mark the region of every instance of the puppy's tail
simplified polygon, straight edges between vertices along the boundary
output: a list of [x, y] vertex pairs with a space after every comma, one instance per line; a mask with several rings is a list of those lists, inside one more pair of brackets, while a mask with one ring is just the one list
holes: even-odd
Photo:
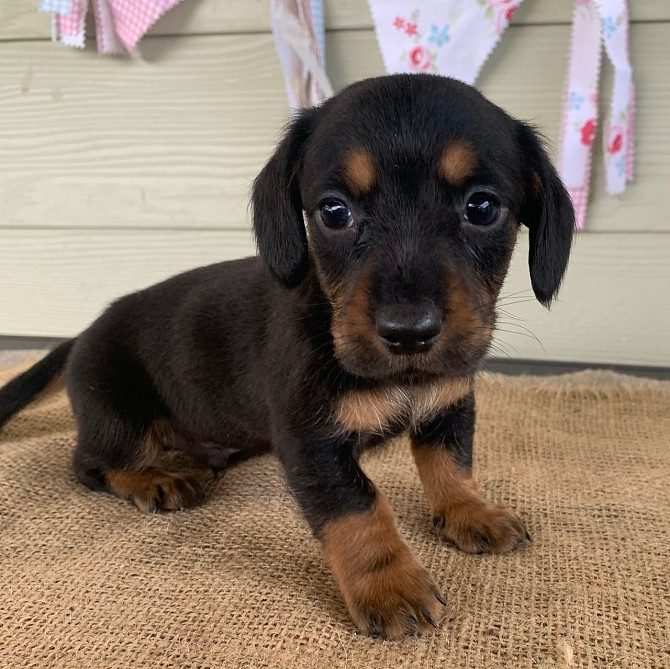
[[12, 380], [6, 385], [0, 389], [0, 427], [14, 414], [29, 404], [62, 371], [64, 367], [75, 340], [71, 339], [60, 344], [46, 356], [26, 371]]

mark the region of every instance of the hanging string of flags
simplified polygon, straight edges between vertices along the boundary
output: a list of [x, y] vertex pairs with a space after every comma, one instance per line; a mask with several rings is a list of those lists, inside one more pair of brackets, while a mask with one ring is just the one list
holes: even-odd
[[[607, 194], [621, 194], [633, 177], [634, 148], [633, 133], [635, 94], [629, 55], [629, 18], [626, 0], [575, 0], [568, 71], [564, 94], [561, 128], [559, 168], [576, 210], [577, 228], [583, 228], [586, 216], [592, 160], [592, 147], [598, 123], [598, 90], [602, 47], [614, 68], [614, 84], [607, 123], [603, 133]], [[522, 0], [368, 0], [378, 42], [387, 72], [430, 72], [456, 78], [473, 85], [482, 67], [496, 46]], [[284, 74], [289, 104], [294, 110], [321, 103], [334, 93], [325, 70], [325, 40], [323, 0], [270, 0], [271, 22], [278, 54]], [[39, 10], [52, 13], [53, 40], [82, 49], [85, 45], [86, 14], [91, 7], [95, 20], [98, 53], [139, 55], [138, 42], [151, 26], [181, 0], [43, 0]]]

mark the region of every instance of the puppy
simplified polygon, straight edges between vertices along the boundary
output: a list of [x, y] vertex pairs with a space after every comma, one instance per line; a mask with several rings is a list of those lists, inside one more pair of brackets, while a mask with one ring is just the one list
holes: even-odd
[[26, 404], [57, 375], [63, 372], [78, 428], [73, 470], [84, 485], [131, 501], [144, 512], [187, 508], [201, 500], [198, 482], [183, 472], [163, 470], [156, 461], [163, 448], [180, 448], [219, 470], [233, 453], [245, 456], [273, 449], [283, 465], [289, 485], [330, 566], [355, 624], [369, 635], [396, 638], [434, 626], [444, 603], [433, 581], [397, 531], [390, 505], [358, 466], [363, 450], [406, 432], [438, 534], [467, 553], [505, 553], [531, 540], [521, 520], [513, 512], [486, 503], [471, 476], [475, 407], [473, 376], [490, 344], [496, 321], [496, 303], [521, 223], [530, 229], [530, 278], [537, 300], [548, 306], [559, 288], [569, 258], [574, 220], [572, 205], [535, 132], [462, 83], [433, 75], [395, 75], [358, 82], [317, 108], [306, 110], [295, 119], [253, 186], [253, 223], [260, 256], [193, 270], [118, 300], [80, 336], [65, 343], [0, 391], [0, 423]]

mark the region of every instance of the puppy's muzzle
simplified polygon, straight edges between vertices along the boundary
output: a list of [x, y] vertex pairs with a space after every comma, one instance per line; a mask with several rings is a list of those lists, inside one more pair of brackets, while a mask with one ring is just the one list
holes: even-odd
[[376, 333], [391, 353], [399, 355], [406, 355], [427, 352], [433, 345], [437, 339], [442, 329], [441, 315], [431, 302], [421, 304], [393, 304], [380, 308], [375, 318]]

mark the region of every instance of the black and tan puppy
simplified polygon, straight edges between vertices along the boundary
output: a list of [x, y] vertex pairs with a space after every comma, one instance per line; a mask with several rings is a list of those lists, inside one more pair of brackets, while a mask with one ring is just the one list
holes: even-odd
[[232, 452], [254, 453], [272, 448], [284, 467], [288, 483], [323, 550], [356, 625], [367, 633], [394, 638], [431, 626], [441, 613], [441, 598], [431, 578], [399, 535], [388, 503], [358, 466], [363, 449], [406, 431], [439, 535], [468, 552], [506, 552], [530, 540], [522, 522], [510, 511], [486, 503], [470, 476], [475, 410], [473, 376], [490, 343], [495, 326], [495, 305], [521, 223], [530, 229], [530, 274], [536, 298], [548, 305], [557, 291], [568, 262], [574, 210], [533, 129], [515, 120], [466, 85], [434, 75], [399, 75], [362, 81], [296, 119], [253, 187], [254, 228], [261, 256], [193, 270], [117, 301], [79, 337], [66, 343], [0, 391], [0, 422], [29, 402], [62, 369], [79, 430], [73, 468], [84, 485], [125, 497], [143, 511], [182, 509], [201, 498], [197, 482], [183, 473], [163, 470], [155, 464], [163, 447], [186, 449], [215, 468], [223, 467]]

